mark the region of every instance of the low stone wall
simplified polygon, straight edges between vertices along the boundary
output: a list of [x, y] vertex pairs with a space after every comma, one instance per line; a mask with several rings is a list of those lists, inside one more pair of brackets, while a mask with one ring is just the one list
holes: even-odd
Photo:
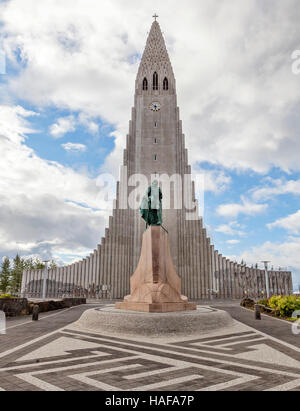
[[24, 315], [28, 315], [32, 314], [33, 309], [34, 305], [39, 305], [39, 312], [45, 312], [68, 308], [82, 304], [86, 304], [86, 298], [65, 298], [61, 300], [37, 301], [29, 301], [25, 298], [8, 298], [6, 299], [0, 299], [0, 311], [4, 311], [7, 317], [11, 317]]
[[17, 316], [24, 315], [28, 314], [28, 310], [29, 306], [28, 301], [26, 298], [2, 298], [4, 299], [0, 299], [0, 310], [5, 312], [6, 316]]

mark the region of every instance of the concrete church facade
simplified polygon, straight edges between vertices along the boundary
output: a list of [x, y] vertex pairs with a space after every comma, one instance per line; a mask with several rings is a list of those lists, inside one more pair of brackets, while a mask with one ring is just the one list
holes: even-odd
[[[195, 212], [198, 216], [198, 208], [195, 196], [195, 186], [191, 178], [191, 168], [188, 162], [188, 155], [177, 103], [175, 78], [159, 23], [155, 20], [152, 25], [136, 79], [134, 105], [127, 138], [120, 181], [117, 185], [116, 201], [114, 209], [104, 236], [95, 250], [84, 259], [68, 266], [48, 270], [47, 289], [47, 297], [77, 296], [122, 298], [129, 293], [129, 280], [138, 263], [141, 247], [141, 240], [145, 225], [137, 210], [128, 207], [128, 195], [132, 189], [126, 185], [133, 175], [145, 175], [150, 183], [154, 175], [160, 180], [161, 175], [178, 178], [182, 183], [179, 192], [175, 183], [171, 185], [171, 208], [163, 208], [163, 225], [168, 230], [172, 256], [176, 269], [182, 280], [182, 293], [192, 299], [227, 298], [240, 298], [246, 295], [259, 297], [266, 294], [265, 270], [247, 267], [229, 260], [216, 250], [208, 237], [201, 218], [189, 219], [190, 211], [182, 207], [174, 207], [174, 201], [184, 204], [186, 196], [195, 206]], [[292, 276], [290, 272], [271, 270], [269, 274], [269, 286], [272, 294], [290, 294], [292, 290]], [[41, 296], [43, 271], [24, 271], [22, 283], [22, 294], [30, 296]]]

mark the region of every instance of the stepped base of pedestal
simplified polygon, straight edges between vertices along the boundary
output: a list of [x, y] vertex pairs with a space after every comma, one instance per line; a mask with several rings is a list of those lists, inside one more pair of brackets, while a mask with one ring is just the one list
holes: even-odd
[[165, 303], [148, 303], [128, 302], [119, 302], [114, 305], [116, 309], [124, 310], [141, 312], [158, 313], [176, 312], [183, 311], [189, 311], [196, 310], [198, 306], [194, 303], [184, 302], [173, 303], [175, 302]]

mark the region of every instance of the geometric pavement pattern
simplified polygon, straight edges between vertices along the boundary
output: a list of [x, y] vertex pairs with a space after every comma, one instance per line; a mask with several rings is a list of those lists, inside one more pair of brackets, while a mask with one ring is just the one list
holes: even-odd
[[252, 391], [273, 390], [300, 391], [300, 352], [289, 345], [250, 329], [243, 332], [229, 332], [225, 335], [211, 336], [194, 339], [185, 339], [170, 343], [159, 343], [148, 342], [78, 331], [68, 327], [0, 355], [0, 390], [19, 391], [144, 391], [152, 390], [157, 391], [229, 391], [240, 390]]

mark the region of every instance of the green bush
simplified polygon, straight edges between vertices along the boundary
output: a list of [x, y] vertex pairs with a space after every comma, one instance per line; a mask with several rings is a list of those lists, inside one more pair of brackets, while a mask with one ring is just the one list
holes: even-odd
[[266, 306], [268, 306], [268, 300], [269, 299], [265, 298], [260, 300], [256, 303], [258, 304]]
[[299, 310], [300, 310], [300, 297], [294, 296], [274, 296], [269, 299], [269, 307], [274, 309], [280, 316], [285, 317], [291, 317], [294, 311]]
[[2, 294], [1, 296], [0, 294], [0, 298], [2, 299], [11, 298], [15, 298], [11, 295], [9, 294]]
[[279, 309], [280, 304], [283, 297], [281, 296], [273, 296], [269, 299], [268, 304], [268, 306], [276, 311], [280, 310]]

